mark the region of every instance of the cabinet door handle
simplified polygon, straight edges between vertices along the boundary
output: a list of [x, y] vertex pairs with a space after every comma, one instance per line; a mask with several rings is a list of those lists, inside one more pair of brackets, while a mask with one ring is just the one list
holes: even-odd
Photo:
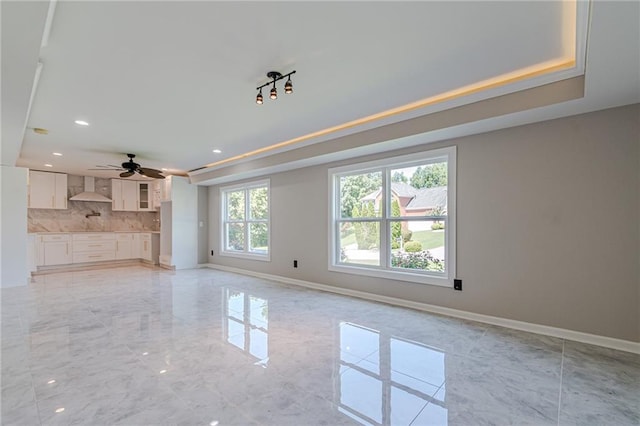
[[119, 249], [119, 241], [116, 241], [116, 251], [120, 250]]
[[68, 256], [69, 248], [69, 243], [66, 243], [66, 253]]
[[55, 206], [55, 200], [53, 194], [51, 197], [51, 207], [54, 208]]

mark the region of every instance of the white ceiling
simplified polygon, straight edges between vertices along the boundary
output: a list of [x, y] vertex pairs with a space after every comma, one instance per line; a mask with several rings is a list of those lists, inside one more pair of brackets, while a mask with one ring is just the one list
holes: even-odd
[[[47, 46], [40, 48], [48, 2], [2, 2], [2, 86], [3, 164], [10, 164], [13, 146], [19, 166], [85, 175], [116, 177], [117, 173], [88, 171], [98, 164], [118, 164], [126, 160], [125, 153], [132, 152], [143, 166], [184, 172], [222, 160], [495, 77], [568, 56], [571, 46], [567, 46], [567, 2], [324, 2], [57, 2]], [[585, 99], [518, 114], [515, 120], [496, 119], [457, 127], [453, 133], [439, 133], [440, 137], [479, 131], [640, 101], [639, 2], [595, 2], [592, 6], [587, 50]], [[279, 99], [255, 105], [256, 86], [266, 83], [266, 71], [275, 70], [285, 73], [293, 70], [294, 95], [283, 94], [283, 82], [278, 83]], [[429, 112], [434, 108], [414, 111], [303, 142], [307, 144]], [[19, 129], [24, 128], [30, 91], [38, 60], [43, 64], [23, 140]], [[30, 131], [34, 126], [50, 130], [47, 136]], [[88, 128], [73, 124], [76, 118], [90, 122]], [[16, 87], [9, 97], [4, 87]], [[222, 154], [211, 153], [213, 148], [222, 149]], [[51, 152], [62, 152], [63, 157], [54, 157]]]

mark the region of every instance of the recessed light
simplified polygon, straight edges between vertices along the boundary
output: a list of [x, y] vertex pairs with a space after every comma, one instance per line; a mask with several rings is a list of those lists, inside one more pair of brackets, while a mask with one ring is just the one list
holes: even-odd
[[89, 126], [89, 123], [87, 121], [81, 120], [75, 120], [74, 123], [83, 126]]
[[213, 150], [212, 152], [216, 154], [220, 154], [222, 151], [219, 149], [213, 149]]
[[161, 374], [164, 374], [168, 371], [166, 369], [160, 370], [159, 374], [160, 373]]
[[56, 413], [60, 413], [64, 411], [65, 409], [66, 408], [62, 407], [55, 410]]
[[53, 152], [52, 154], [55, 156], [63, 156], [63, 154], [58, 152]]
[[53, 384], [57, 381], [54, 379], [50, 380], [46, 383], [49, 384]]
[[45, 167], [53, 167], [53, 165], [51, 164], [44, 164]]

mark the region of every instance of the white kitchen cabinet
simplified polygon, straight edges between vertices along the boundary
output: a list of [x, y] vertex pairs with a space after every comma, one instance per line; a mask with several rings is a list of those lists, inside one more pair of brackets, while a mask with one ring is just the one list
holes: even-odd
[[161, 201], [163, 201], [163, 189], [165, 185], [164, 180], [157, 179], [151, 183], [152, 193], [152, 209], [156, 210], [160, 209], [161, 205]]
[[39, 235], [36, 240], [37, 262], [37, 266], [47, 266], [68, 264], [72, 263], [72, 255], [71, 238], [69, 234], [51, 234], [49, 235]]
[[150, 262], [154, 264], [158, 264], [159, 254], [159, 237], [160, 237], [158, 233], [139, 233], [140, 243], [140, 258], [146, 261]]
[[140, 259], [141, 257], [141, 248], [140, 233], [135, 233], [133, 234], [132, 245], [132, 258], [136, 259]]
[[137, 211], [149, 211], [153, 210], [153, 195], [152, 182], [137, 182], [138, 188], [137, 199]]
[[29, 191], [28, 208], [53, 209], [67, 209], [67, 174], [33, 171], [29, 171]]
[[162, 202], [171, 201], [172, 197], [172, 186], [173, 176], [167, 176], [160, 184], [160, 194], [161, 198], [160, 198]]
[[134, 256], [134, 240], [137, 233], [116, 233], [116, 246], [115, 259], [120, 260], [137, 258], [140, 256]]
[[73, 234], [73, 263], [79, 263], [115, 260], [116, 244], [115, 234], [107, 232], [101, 232], [99, 233], [85, 233]]
[[140, 258], [145, 260], [152, 261], [151, 238], [151, 233], [140, 233], [140, 248], [141, 246], [140, 254]]
[[138, 182], [136, 181], [116, 179], [112, 179], [112, 211], [138, 211]]

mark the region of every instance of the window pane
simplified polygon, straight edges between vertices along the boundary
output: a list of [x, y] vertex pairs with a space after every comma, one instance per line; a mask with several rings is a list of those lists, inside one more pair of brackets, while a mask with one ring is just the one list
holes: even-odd
[[241, 190], [239, 191], [226, 192], [227, 219], [232, 220], [243, 220], [245, 215], [245, 192]]
[[390, 209], [391, 217], [412, 216], [441, 216], [446, 213], [447, 205], [447, 162], [433, 163], [420, 166], [401, 168], [391, 170], [391, 204]]
[[340, 218], [371, 217], [380, 217], [382, 213], [382, 193], [381, 189], [382, 181], [382, 172], [376, 172], [372, 173], [358, 174], [341, 177], [339, 181], [340, 205]]
[[445, 220], [423, 220], [419, 221], [390, 221], [391, 267], [440, 272], [445, 271], [445, 234], [444, 230]]
[[235, 318], [243, 322], [244, 316], [244, 293], [233, 291], [229, 291], [228, 296], [227, 313], [229, 317]]
[[379, 248], [380, 242], [380, 223], [376, 221], [370, 222], [344, 222], [337, 224], [340, 228], [340, 255], [339, 262], [353, 264], [373, 265], [380, 266], [380, 260]]
[[268, 250], [268, 231], [266, 223], [249, 223], [249, 237], [250, 241], [249, 246], [249, 250], [250, 252], [267, 254]]
[[239, 251], [244, 251], [245, 244], [244, 229], [245, 224], [239, 223], [230, 223], [226, 225], [227, 227], [227, 245], [226, 250]]
[[268, 192], [266, 187], [262, 187], [260, 188], [254, 188], [249, 191], [250, 204], [249, 208], [250, 212], [250, 219], [267, 219], [268, 215]]

